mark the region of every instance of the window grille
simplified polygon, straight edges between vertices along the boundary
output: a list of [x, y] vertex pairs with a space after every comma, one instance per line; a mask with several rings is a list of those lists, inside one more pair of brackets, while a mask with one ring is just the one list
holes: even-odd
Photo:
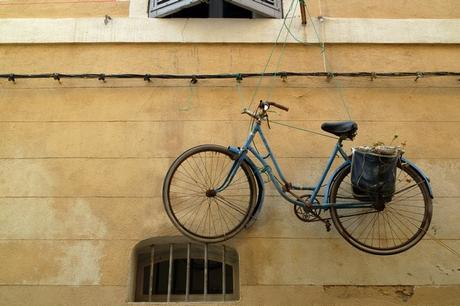
[[239, 295], [238, 276], [238, 256], [235, 250], [223, 245], [205, 245], [187, 242], [189, 243], [168, 243], [154, 244], [144, 247], [137, 251], [135, 301], [167, 302], [200, 301], [232, 301], [237, 300]]

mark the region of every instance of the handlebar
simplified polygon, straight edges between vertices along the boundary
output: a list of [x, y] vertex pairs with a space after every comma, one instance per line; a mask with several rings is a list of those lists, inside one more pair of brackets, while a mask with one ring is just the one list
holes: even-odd
[[[266, 101], [265, 103], [269, 104], [268, 105], [276, 107], [287, 112], [288, 110], [289, 112], [289, 108], [280, 104], [279, 103]], [[263, 103], [262, 100], [261, 103]]]
[[243, 109], [242, 114], [246, 114], [255, 119], [260, 121], [261, 120], [267, 119], [268, 122], [268, 119], [267, 112], [270, 107], [273, 106], [285, 111], [289, 111], [289, 108], [278, 103], [274, 102], [267, 101], [263, 101], [261, 100], [259, 104], [259, 107], [260, 111], [251, 112], [251, 111], [247, 109], [248, 108]]

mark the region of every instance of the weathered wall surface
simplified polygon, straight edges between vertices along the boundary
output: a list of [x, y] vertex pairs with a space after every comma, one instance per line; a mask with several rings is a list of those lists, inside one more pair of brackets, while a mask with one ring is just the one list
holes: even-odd
[[[234, 80], [204, 80], [193, 86], [186, 81], [109, 80], [105, 83], [93, 80], [18, 80], [15, 84], [0, 80], [0, 281], [0, 305], [36, 304], [124, 305], [128, 294], [128, 278], [132, 249], [139, 241], [152, 237], [178, 234], [165, 215], [160, 197], [163, 177], [171, 161], [185, 149], [201, 143], [240, 144], [246, 135], [249, 121], [238, 113], [249, 104], [257, 84], [257, 79], [245, 79], [238, 87]], [[290, 107], [289, 113], [273, 113], [273, 119], [319, 131], [321, 121], [347, 119], [346, 105], [351, 116], [360, 126], [356, 144], [391, 140], [395, 133], [407, 143], [407, 156], [421, 166], [431, 177], [435, 194], [434, 217], [429, 235], [414, 248], [400, 255], [387, 257], [372, 256], [353, 249], [334, 230], [328, 233], [320, 224], [304, 224], [297, 220], [290, 207], [271, 191], [260, 217], [254, 226], [229, 242], [240, 254], [241, 305], [286, 305], [290, 304], [341, 305], [403, 303], [407, 305], [457, 305], [460, 298], [460, 259], [438, 244], [437, 239], [460, 251], [460, 226], [457, 218], [460, 177], [460, 142], [456, 136], [460, 128], [460, 88], [456, 78], [434, 79], [346, 79], [327, 82], [322, 79], [289, 78], [286, 82], [266, 77], [255, 99], [268, 97]], [[271, 50], [269, 45], [132, 44], [128, 45], [0, 45], [0, 71], [20, 73], [58, 72], [151, 73], [185, 73], [260, 72]], [[333, 71], [460, 71], [459, 46], [334, 45], [326, 47]], [[273, 125], [267, 134], [289, 178], [296, 182], [317, 178], [334, 140]], [[324, 65], [317, 46], [288, 45], [277, 68], [280, 49], [276, 51], [268, 70], [321, 71]]]
[[128, 16], [129, 1], [125, 0], [2, 0], [0, 3], [0, 18], [67, 18], [90, 17], [99, 17], [103, 18], [106, 14], [113, 17]]
[[344, 1], [336, 0], [322, 0], [318, 1], [306, 1], [311, 8], [311, 12], [315, 16], [329, 16], [340, 17], [363, 18], [459, 18], [459, 2], [454, 0], [442, 1], [436, 1], [422, 0], [412, 1], [400, 0], [390, 1], [368, 0], [348, 0]]
[[[348, 0], [344, 1], [334, 0], [322, 0], [320, 1], [307, 1], [310, 13], [314, 16], [327, 16], [357, 18], [460, 18], [459, 2], [455, 0], [432, 1], [428, 0], [414, 0], [410, 1], [402, 0], [389, 1], [369, 0]], [[128, 16], [129, 0], [12, 0], [4, 0], [0, 2], [0, 18], [57, 18], [80, 17], [102, 17], [107, 14], [111, 16]]]

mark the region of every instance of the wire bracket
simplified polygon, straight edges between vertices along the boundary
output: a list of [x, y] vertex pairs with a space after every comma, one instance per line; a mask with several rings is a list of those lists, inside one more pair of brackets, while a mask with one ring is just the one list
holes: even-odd
[[376, 72], [372, 72], [370, 76], [370, 80], [373, 81], [375, 81], [373, 80], [377, 78]]
[[423, 78], [424, 74], [423, 76], [423, 72], [417, 72], [416, 74], [416, 78], [413, 80], [416, 82], [419, 80], [417, 79]]
[[149, 74], [145, 74], [144, 78], [142, 79], [147, 82], [151, 82], [151, 75]]
[[281, 72], [280, 75], [280, 77], [283, 82], [287, 82], [288, 75], [287, 72]]
[[53, 79], [59, 82], [60, 84], [61, 82], [60, 74], [58, 73], [53, 73], [52, 78], [53, 76]]

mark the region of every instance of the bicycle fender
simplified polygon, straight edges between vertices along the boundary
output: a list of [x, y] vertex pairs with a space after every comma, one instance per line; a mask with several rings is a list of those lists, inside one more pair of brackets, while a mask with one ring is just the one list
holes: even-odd
[[[257, 219], [258, 215], [259, 215], [263, 205], [265, 192], [263, 179], [259, 170], [255, 163], [247, 156], [246, 156], [244, 161], [249, 165], [255, 177], [257, 183], [258, 189], [258, 194], [257, 199], [256, 206], [249, 220], [245, 226], [245, 228], [249, 228]], [[227, 147], [230, 152], [236, 155], [240, 154], [240, 149], [236, 147], [231, 146]]]
[[432, 199], [434, 198], [432, 190], [430, 178], [418, 167], [415, 164], [408, 160], [403, 157], [401, 158], [401, 162], [406, 164], [410, 167], [418, 174], [424, 179], [424, 183], [427, 188], [429, 192], [429, 194]]
[[334, 171], [330, 176], [328, 181], [326, 187], [324, 194], [324, 198], [323, 203], [329, 203], [329, 195], [330, 187], [336, 176], [340, 171], [346, 167], [351, 165], [351, 160], [348, 160], [343, 163], [337, 168]]
[[[418, 174], [424, 179], [424, 183], [426, 186], [429, 192], [429, 194], [432, 199], [434, 198], [433, 194], [430, 180], [428, 176], [418, 167], [415, 164], [404, 158], [401, 158], [401, 162], [406, 164], [410, 167]], [[351, 164], [351, 160], [345, 162], [336, 169], [330, 177], [325, 190], [324, 197], [324, 203], [329, 203], [329, 193], [330, 187], [335, 177], [339, 171]]]

